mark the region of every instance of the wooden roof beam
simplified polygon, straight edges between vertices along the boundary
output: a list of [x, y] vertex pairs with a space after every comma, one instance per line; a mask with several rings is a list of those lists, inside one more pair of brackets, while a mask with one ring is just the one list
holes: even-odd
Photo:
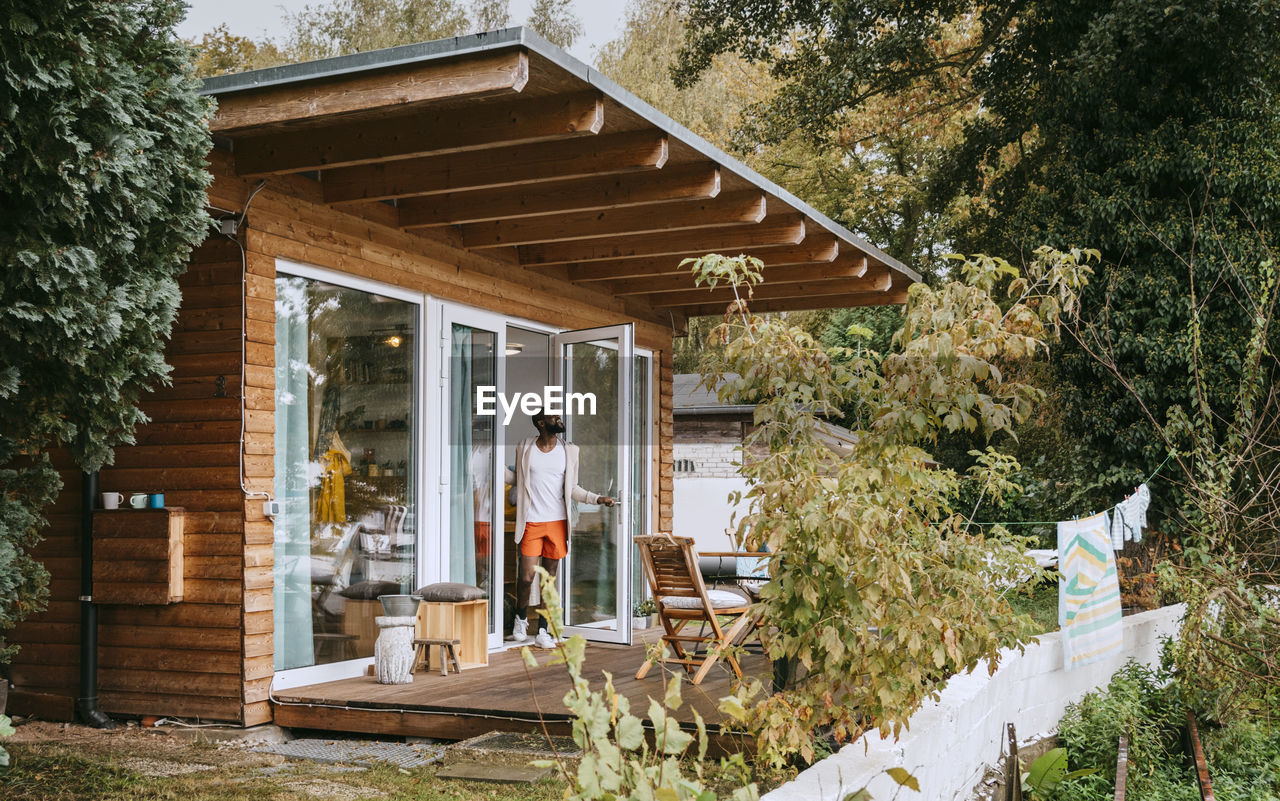
[[[754, 312], [760, 313], [889, 305], [900, 305], [906, 302], [908, 286], [893, 287], [889, 292], [855, 292], [824, 295], [813, 295], [805, 297], [752, 301], [749, 308]], [[720, 302], [672, 308], [667, 310], [678, 314], [682, 313], [688, 318], [700, 316], [723, 316], [729, 302]]]
[[698, 252], [750, 252], [754, 247], [777, 245], [799, 244], [805, 238], [805, 219], [799, 214], [767, 219], [759, 223], [702, 230], [608, 237], [575, 241], [522, 246], [518, 248], [520, 262], [526, 266], [563, 264], [644, 256], [662, 256]]
[[328, 170], [322, 173], [322, 192], [326, 203], [337, 204], [454, 192], [474, 189], [519, 186], [561, 179], [659, 169], [666, 163], [668, 156], [668, 136], [657, 130], [595, 136], [587, 139], [529, 144]]
[[513, 102], [474, 108], [427, 109], [412, 115], [401, 115], [383, 120], [346, 122], [322, 128], [308, 128], [236, 138], [234, 149], [236, 168], [240, 175], [255, 176], [290, 173], [432, 155], [598, 134], [604, 123], [604, 100], [598, 92], [547, 97], [518, 99]]
[[[765, 280], [763, 286], [770, 286], [776, 283], [861, 278], [867, 270], [866, 258], [861, 256], [843, 258], [833, 262], [821, 262], [803, 265], [787, 265], [766, 267], [763, 273]], [[691, 274], [686, 270], [684, 274], [656, 276], [618, 280], [605, 285], [606, 290], [616, 296], [668, 293], [698, 289]]]
[[463, 246], [472, 249], [571, 241], [605, 236], [628, 235], [678, 230], [711, 228], [760, 222], [766, 216], [766, 197], [763, 192], [750, 190], [725, 195], [709, 200], [685, 201], [657, 206], [647, 206], [610, 210], [592, 211], [508, 221], [489, 222], [462, 226]]
[[[655, 257], [645, 257], [598, 261], [572, 265], [568, 269], [569, 280], [580, 283], [689, 273], [688, 267], [679, 267], [682, 260], [706, 255], [706, 250], [695, 250], [684, 253]], [[841, 252], [838, 240], [826, 231], [809, 232], [801, 244], [776, 247], [757, 247], [747, 254], [759, 258], [768, 266], [827, 263], [834, 261]]]
[[[764, 300], [814, 297], [825, 294], [845, 294], [853, 292], [886, 293], [892, 288], [892, 276], [887, 268], [879, 267], [869, 271], [861, 280], [842, 277], [793, 283], [763, 283], [753, 290], [753, 299]], [[733, 287], [720, 286], [713, 289], [704, 287], [696, 289], [665, 293], [658, 293], [641, 296], [641, 300], [654, 307], [677, 307], [701, 305], [713, 302], [731, 302], [737, 296], [745, 296], [744, 290], [738, 288], [736, 296]]]
[[720, 171], [714, 164], [668, 166], [658, 171], [554, 181], [519, 189], [504, 188], [440, 194], [419, 198], [407, 198], [398, 203], [400, 227], [408, 229], [435, 227], [521, 218], [551, 214], [633, 207], [650, 204], [715, 198], [720, 194]]
[[215, 134], [231, 134], [256, 127], [388, 108], [402, 110], [448, 99], [492, 97], [519, 94], [529, 80], [528, 54], [519, 50], [490, 53], [445, 63], [427, 62], [400, 69], [379, 71], [360, 76], [342, 75], [301, 85], [292, 84], [220, 95], [217, 110], [209, 126]]

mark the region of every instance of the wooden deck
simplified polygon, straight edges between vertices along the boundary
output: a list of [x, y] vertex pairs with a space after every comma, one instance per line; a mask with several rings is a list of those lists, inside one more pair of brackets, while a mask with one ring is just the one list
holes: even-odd
[[[284, 727], [449, 739], [465, 739], [492, 731], [541, 732], [544, 720], [550, 734], [568, 734], [570, 717], [561, 701], [571, 685], [565, 666], [547, 664], [553, 652], [533, 650], [540, 667], [526, 671], [519, 649], [491, 654], [489, 666], [443, 677], [437, 670], [416, 672], [412, 685], [379, 685], [371, 675], [283, 690], [273, 698], [275, 722]], [[633, 713], [645, 717], [649, 697], [662, 698], [662, 674], [656, 667], [641, 681], [633, 678], [644, 658], [645, 644], [639, 641], [634, 646], [588, 645], [585, 674], [595, 690], [604, 688], [603, 671], [612, 673], [617, 691], [629, 699]], [[691, 731], [696, 709], [713, 733], [726, 718], [717, 710], [719, 699], [731, 693], [732, 671], [718, 663], [700, 686], [683, 686], [684, 703], [675, 715]], [[757, 675], [768, 673], [768, 661], [760, 654], [748, 654], [739, 658], [745, 672]], [[737, 750], [745, 746], [741, 737], [718, 735], [713, 738], [716, 750]]]

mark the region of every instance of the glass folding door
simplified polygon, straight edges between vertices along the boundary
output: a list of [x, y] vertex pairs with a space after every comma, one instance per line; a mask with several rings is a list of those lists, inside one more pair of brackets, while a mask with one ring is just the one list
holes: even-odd
[[274, 523], [274, 668], [279, 671], [372, 657], [377, 631], [374, 618], [381, 613], [378, 595], [408, 593], [415, 589], [416, 519], [418, 341], [419, 303], [376, 290], [337, 285], [312, 273], [311, 277], [280, 273], [276, 281], [275, 410], [275, 496], [282, 508]]
[[633, 422], [633, 328], [629, 324], [557, 334], [553, 339], [557, 359], [557, 379], [564, 392], [567, 437], [579, 447], [579, 484], [589, 491], [619, 499], [614, 508], [576, 503], [570, 511], [573, 532], [562, 582], [567, 630], [597, 641], [629, 643], [631, 615], [630, 535], [634, 501], [632, 490], [635, 450]]

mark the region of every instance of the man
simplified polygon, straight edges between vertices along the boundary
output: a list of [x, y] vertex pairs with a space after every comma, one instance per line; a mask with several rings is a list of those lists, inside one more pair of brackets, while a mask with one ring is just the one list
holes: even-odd
[[[539, 412], [531, 416], [539, 435], [521, 441], [515, 449], [516, 468], [506, 470], [506, 482], [514, 484], [516, 496], [516, 522], [514, 538], [520, 550], [513, 639], [520, 642], [528, 638], [527, 612], [538, 563], [554, 577], [567, 552], [571, 529], [568, 511], [571, 501], [613, 507], [616, 502], [614, 498], [591, 493], [578, 485], [579, 449], [575, 444], [562, 441], [558, 436], [566, 431], [561, 416]], [[556, 643], [547, 630], [547, 616], [540, 615], [534, 646], [541, 648], [554, 648]]]

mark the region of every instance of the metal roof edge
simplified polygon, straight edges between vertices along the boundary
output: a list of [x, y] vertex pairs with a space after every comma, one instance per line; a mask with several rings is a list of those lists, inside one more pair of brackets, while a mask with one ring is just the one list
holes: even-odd
[[724, 415], [750, 413], [755, 411], [756, 406], [752, 405], [717, 406], [679, 406], [673, 407], [673, 414], [678, 416], [695, 414], [712, 415]]
[[335, 77], [372, 70], [388, 69], [428, 61], [523, 45], [527, 46], [525, 29], [520, 26], [505, 29], [413, 44], [267, 68], [203, 79], [200, 95], [222, 95]]
[[405, 65], [512, 47], [524, 47], [580, 78], [694, 150], [760, 187], [763, 191], [796, 208], [838, 238], [849, 243], [914, 281], [922, 280], [918, 273], [816, 210], [794, 195], [722, 151], [594, 69], [524, 26], [324, 59], [205, 79], [200, 92], [205, 95], [222, 95]]

